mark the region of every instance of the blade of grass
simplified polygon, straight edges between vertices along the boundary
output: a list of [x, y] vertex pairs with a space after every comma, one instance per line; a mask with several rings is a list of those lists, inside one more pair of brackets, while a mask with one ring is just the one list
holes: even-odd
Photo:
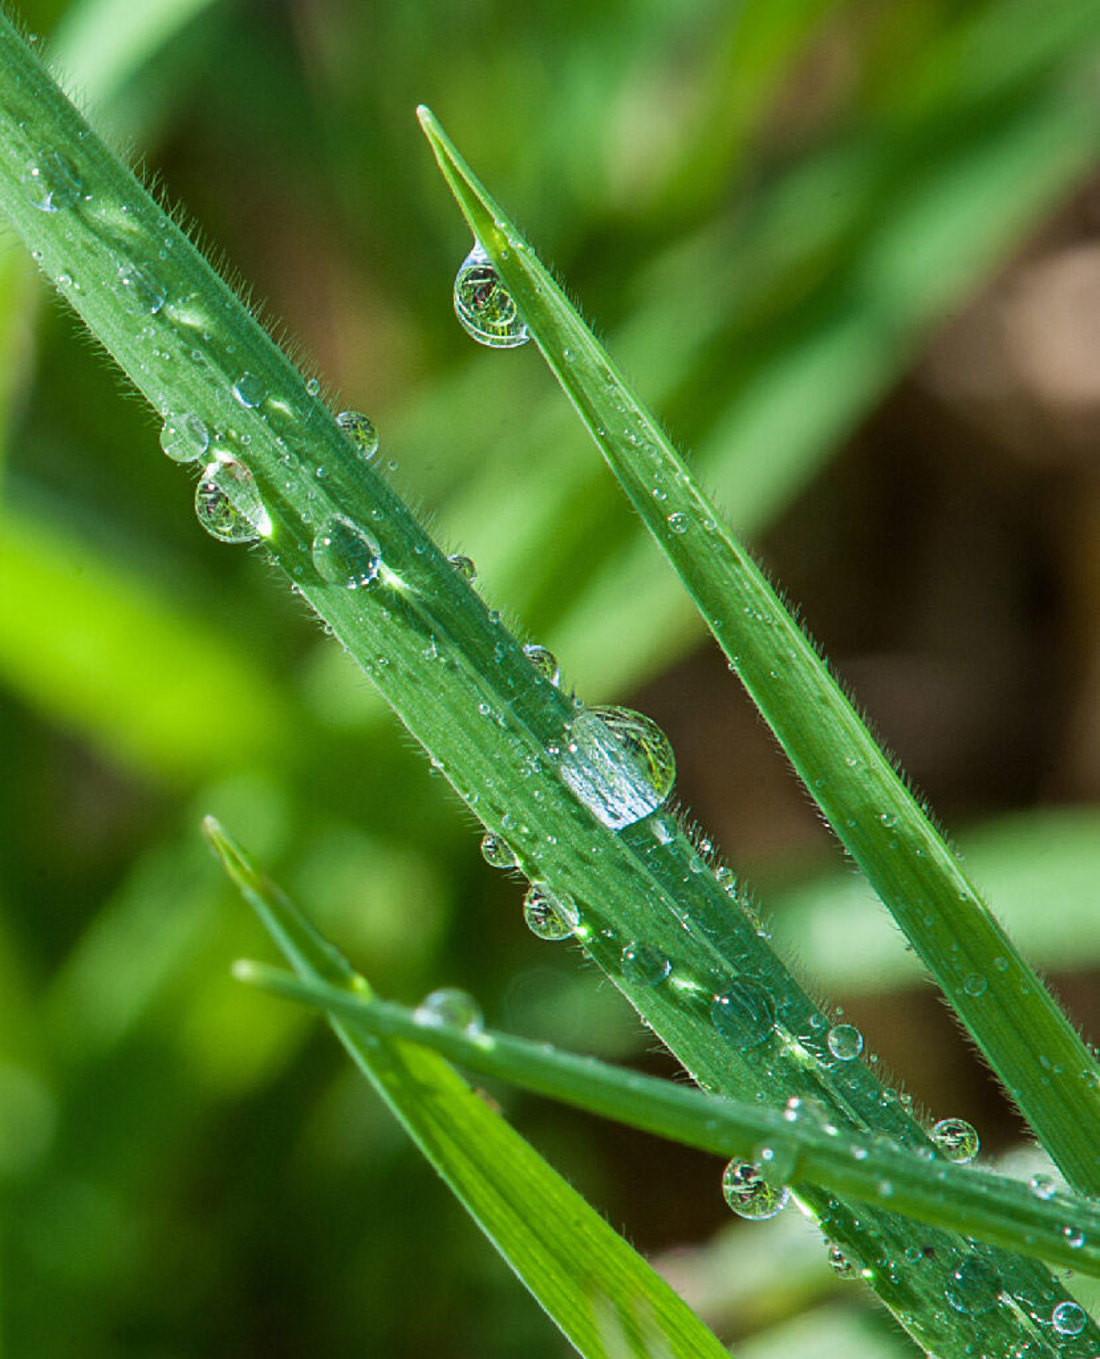
[[808, 637], [752, 558], [723, 523], [721, 513], [697, 484], [690, 470], [517, 229], [471, 172], [428, 109], [419, 115], [442, 171], [474, 235], [487, 251], [555, 375], [575, 406], [635, 508], [665, 553], [825, 816], [884, 901], [1067, 1180], [1085, 1193], [1100, 1193], [1100, 1068], [1058, 1004], [1003, 931], [922, 806], [875, 741]]
[[671, 1359], [720, 1359], [728, 1352], [652, 1268], [501, 1118], [437, 1054], [387, 1035], [367, 1035], [347, 1024], [342, 1002], [354, 998], [369, 1000], [370, 989], [282, 891], [262, 874], [254, 862], [211, 817], [204, 827], [225, 868], [305, 984], [326, 998], [323, 1007], [343, 1045], [453, 1192], [566, 1337], [584, 1356], [667, 1355]]
[[841, 1193], [1038, 1258], [1100, 1277], [1100, 1204], [1070, 1193], [1044, 1200], [1022, 1182], [966, 1166], [930, 1160], [875, 1139], [849, 1141], [836, 1127], [761, 1109], [484, 1028], [472, 1033], [434, 1023], [401, 1006], [347, 993], [250, 961], [241, 961], [233, 971], [239, 980], [337, 1015], [362, 1031], [424, 1044], [467, 1069], [693, 1147], [725, 1156], [761, 1161], [761, 1148], [771, 1148], [771, 1161], [785, 1165], [785, 1178], [805, 1179]]

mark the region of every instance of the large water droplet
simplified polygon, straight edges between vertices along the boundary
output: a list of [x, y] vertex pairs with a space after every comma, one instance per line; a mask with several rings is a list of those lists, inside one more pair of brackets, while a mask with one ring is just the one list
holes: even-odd
[[204, 423], [195, 413], [169, 417], [165, 422], [160, 433], [160, 443], [163, 450], [170, 458], [179, 463], [188, 463], [201, 458], [207, 451], [210, 441], [209, 431]]
[[377, 578], [381, 564], [380, 549], [349, 518], [337, 514], [327, 520], [312, 541], [312, 560], [320, 576], [329, 583], [342, 585], [349, 589], [355, 589], [369, 585]]
[[353, 411], [342, 411], [336, 417], [337, 423], [348, 437], [360, 455], [366, 460], [372, 459], [379, 447], [379, 437], [373, 422], [364, 414]]
[[45, 212], [55, 212], [72, 206], [79, 198], [82, 180], [78, 170], [68, 158], [55, 150], [48, 150], [34, 160], [27, 163], [22, 174], [22, 184], [25, 195], [34, 206]]
[[774, 1029], [776, 1021], [774, 1005], [767, 991], [761, 983], [749, 977], [740, 976], [733, 979], [724, 992], [714, 997], [711, 1003], [710, 1012], [715, 1027], [722, 1036], [742, 1048], [754, 1047], [763, 1042]]
[[973, 1160], [979, 1150], [980, 1140], [976, 1130], [968, 1121], [958, 1118], [947, 1118], [937, 1122], [931, 1130], [931, 1139], [945, 1159], [961, 1164]]
[[960, 1264], [949, 1277], [944, 1289], [946, 1300], [953, 1309], [966, 1315], [981, 1315], [993, 1309], [997, 1304], [1001, 1291], [1000, 1279], [992, 1267], [978, 1257], [969, 1257]]
[[224, 456], [211, 463], [205, 468], [196, 490], [195, 503], [196, 513], [202, 527], [214, 537], [229, 543], [246, 542], [269, 536], [272, 530], [272, 525], [251, 472], [237, 460]]
[[431, 1027], [443, 1027], [456, 1029], [471, 1036], [481, 1033], [484, 1028], [483, 1014], [476, 1000], [465, 991], [454, 988], [442, 988], [432, 992], [420, 1002], [414, 1012], [414, 1019], [421, 1024]]
[[830, 1028], [827, 1037], [827, 1044], [832, 1055], [840, 1061], [848, 1061], [857, 1058], [863, 1050], [863, 1037], [859, 1029], [849, 1024], [841, 1024]]
[[579, 915], [571, 898], [554, 895], [544, 884], [533, 884], [526, 894], [523, 905], [524, 919], [529, 929], [539, 938], [550, 941], [562, 940], [573, 934], [579, 922]]
[[775, 1216], [785, 1207], [790, 1197], [789, 1188], [770, 1185], [757, 1166], [750, 1162], [731, 1160], [725, 1168], [722, 1178], [722, 1191], [726, 1202], [733, 1212], [744, 1218], [754, 1220], [764, 1220]]
[[1079, 1304], [1069, 1301], [1064, 1301], [1056, 1306], [1053, 1310], [1051, 1319], [1054, 1330], [1063, 1335], [1077, 1335], [1086, 1327], [1087, 1315], [1085, 1311]]
[[509, 845], [500, 837], [492, 833], [486, 833], [481, 840], [480, 847], [483, 858], [490, 866], [501, 869], [511, 869], [517, 865], [517, 859]]
[[539, 644], [525, 644], [523, 649], [538, 674], [555, 686], [560, 682], [560, 670], [557, 659], [551, 651]]
[[119, 265], [114, 283], [114, 293], [128, 314], [137, 316], [158, 314], [167, 299], [166, 287], [154, 271], [146, 266], [130, 262]]
[[234, 383], [232, 389], [234, 397], [243, 406], [247, 408], [255, 408], [260, 406], [268, 395], [267, 385], [259, 376], [250, 372], [243, 372]]
[[627, 981], [639, 986], [650, 987], [657, 986], [667, 978], [671, 971], [671, 963], [667, 956], [657, 947], [643, 942], [634, 941], [626, 945], [621, 952], [620, 962], [622, 974]]
[[561, 778], [579, 799], [607, 826], [618, 831], [657, 810], [669, 797], [675, 777], [675, 757], [667, 737], [653, 721], [642, 714], [622, 707], [595, 707], [582, 711], [568, 727], [568, 742], [559, 767]]
[[513, 298], [504, 286], [497, 271], [480, 244], [476, 244], [458, 270], [454, 285], [454, 308], [461, 325], [478, 342], [491, 347], [512, 348], [526, 343], [530, 337]]

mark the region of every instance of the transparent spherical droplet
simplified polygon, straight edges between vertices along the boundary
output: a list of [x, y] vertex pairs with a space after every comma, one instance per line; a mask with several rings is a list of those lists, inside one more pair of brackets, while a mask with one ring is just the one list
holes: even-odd
[[21, 182], [25, 195], [34, 206], [45, 212], [56, 212], [72, 206], [78, 200], [82, 186], [81, 174], [69, 159], [55, 150], [47, 150], [24, 166]]
[[1058, 1304], [1053, 1310], [1051, 1319], [1054, 1330], [1063, 1335], [1077, 1335], [1086, 1327], [1087, 1315], [1084, 1309], [1077, 1303], [1070, 1301], [1065, 1301]]
[[448, 562], [457, 573], [470, 583], [476, 581], [478, 573], [476, 565], [470, 557], [460, 554], [454, 554], [448, 557]]
[[574, 903], [567, 897], [558, 897], [543, 884], [532, 884], [524, 899], [523, 908], [524, 920], [530, 930], [540, 939], [554, 941], [565, 939], [573, 934], [579, 922], [579, 916]]
[[980, 1142], [976, 1129], [967, 1121], [959, 1118], [947, 1118], [937, 1122], [931, 1130], [931, 1139], [945, 1159], [961, 1164], [973, 1160], [979, 1150]]
[[560, 679], [560, 669], [555, 655], [549, 649], [537, 644], [525, 644], [523, 650], [540, 676], [556, 686]]
[[244, 372], [237, 378], [232, 387], [233, 395], [240, 404], [246, 408], [255, 408], [261, 405], [268, 395], [267, 387], [264, 381], [258, 376], [250, 372]]
[[750, 1162], [731, 1160], [725, 1168], [722, 1178], [722, 1191], [726, 1202], [733, 1212], [744, 1218], [752, 1220], [764, 1220], [774, 1217], [786, 1206], [790, 1197], [789, 1188], [770, 1185], [757, 1166]]
[[830, 1268], [838, 1278], [851, 1279], [855, 1277], [856, 1273], [854, 1266], [836, 1245], [829, 1245], [827, 1259]]
[[1071, 1249], [1079, 1249], [1084, 1245], [1086, 1238], [1085, 1233], [1079, 1228], [1071, 1225], [1063, 1228], [1063, 1235], [1067, 1243]]
[[675, 512], [667, 517], [667, 521], [668, 527], [671, 532], [677, 535], [685, 534], [690, 526], [690, 521], [687, 515], [681, 512]]
[[204, 423], [195, 413], [169, 417], [165, 422], [160, 433], [160, 445], [167, 456], [179, 463], [188, 463], [201, 458], [207, 451], [210, 441], [209, 431]]
[[968, 1257], [952, 1272], [944, 1288], [945, 1298], [953, 1309], [965, 1315], [981, 1315], [991, 1310], [997, 1305], [1001, 1292], [1001, 1282], [994, 1269], [979, 1257]]
[[987, 982], [985, 978], [979, 974], [974, 973], [969, 975], [965, 978], [964, 985], [964, 990], [970, 996], [976, 998], [984, 994], [987, 988]]
[[1057, 1185], [1055, 1179], [1048, 1174], [1038, 1173], [1030, 1177], [1029, 1186], [1035, 1196], [1045, 1201], [1051, 1199], [1057, 1191]]
[[196, 490], [195, 501], [196, 514], [202, 527], [214, 537], [229, 543], [247, 542], [271, 535], [272, 525], [251, 472], [235, 459], [223, 457], [209, 464], [204, 470]]
[[461, 325], [477, 342], [491, 347], [512, 348], [526, 343], [530, 337], [513, 298], [504, 286], [497, 271], [480, 245], [476, 243], [458, 270], [454, 285], [454, 308]]
[[834, 1057], [841, 1061], [848, 1061], [857, 1058], [862, 1051], [864, 1042], [862, 1034], [858, 1028], [849, 1024], [832, 1026], [827, 1035], [828, 1048]]
[[342, 411], [336, 417], [336, 421], [351, 441], [360, 455], [367, 460], [373, 458], [379, 447], [379, 437], [375, 426], [367, 415], [354, 411]]
[[152, 269], [146, 266], [129, 262], [118, 266], [113, 290], [123, 307], [129, 314], [137, 316], [158, 314], [167, 299], [167, 290], [163, 282]]
[[575, 795], [608, 827], [618, 831], [657, 810], [669, 798], [675, 778], [675, 758], [666, 734], [652, 720], [642, 714], [626, 708], [612, 706], [584, 709], [568, 727], [568, 741], [559, 765], [560, 776]]
[[486, 833], [482, 838], [480, 845], [482, 856], [490, 866], [501, 869], [510, 869], [516, 867], [517, 863], [516, 857], [509, 845], [500, 837], [491, 833]]
[[321, 382], [315, 375], [306, 380], [304, 386], [308, 395], [313, 396], [317, 396], [321, 390]]
[[671, 963], [667, 956], [657, 947], [643, 942], [633, 941], [624, 947], [620, 956], [620, 966], [624, 978], [635, 985], [649, 987], [657, 986], [667, 978], [671, 971]]
[[769, 1036], [775, 1027], [776, 1015], [772, 1000], [763, 985], [752, 978], [741, 976], [733, 979], [724, 991], [712, 999], [710, 1011], [714, 1026], [723, 1037], [742, 1048], [757, 1046]]
[[442, 988], [432, 992], [420, 1002], [414, 1012], [414, 1018], [417, 1022], [432, 1027], [443, 1027], [455, 1029], [472, 1036], [482, 1032], [484, 1028], [483, 1014], [476, 1000], [465, 991], [455, 988]]
[[337, 515], [327, 519], [313, 539], [311, 555], [318, 574], [327, 582], [355, 589], [370, 585], [378, 576], [381, 566], [381, 559], [379, 547], [346, 516]]

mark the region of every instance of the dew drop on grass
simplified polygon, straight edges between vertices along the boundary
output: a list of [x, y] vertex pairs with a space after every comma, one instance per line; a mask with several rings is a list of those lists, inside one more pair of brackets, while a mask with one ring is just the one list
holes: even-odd
[[133, 316], [155, 315], [162, 309], [167, 297], [167, 289], [156, 273], [146, 266], [128, 262], [118, 267], [113, 287], [116, 296], [125, 310]]
[[420, 1002], [414, 1012], [414, 1021], [429, 1027], [454, 1029], [471, 1036], [481, 1033], [484, 1028], [483, 1014], [476, 1000], [465, 991], [455, 988], [442, 988], [432, 992]]
[[1086, 1239], [1085, 1234], [1081, 1229], [1073, 1226], [1066, 1226], [1063, 1230], [1063, 1235], [1067, 1243], [1071, 1249], [1080, 1249], [1084, 1244]]
[[980, 1315], [988, 1312], [996, 1306], [1002, 1291], [1000, 1279], [994, 1269], [980, 1258], [973, 1256], [966, 1259], [951, 1273], [944, 1288], [945, 1298], [953, 1309], [965, 1315]]
[[827, 1259], [830, 1268], [838, 1278], [847, 1279], [854, 1278], [856, 1272], [851, 1262], [836, 1245], [829, 1245]]
[[967, 1121], [959, 1118], [948, 1118], [936, 1122], [931, 1131], [931, 1139], [944, 1158], [950, 1161], [961, 1164], [971, 1161], [977, 1154], [980, 1144], [979, 1136], [975, 1128]]
[[484, 835], [480, 843], [481, 854], [486, 862], [492, 867], [502, 869], [510, 869], [516, 867], [517, 859], [510, 846], [500, 837], [490, 832]]
[[227, 543], [251, 542], [270, 535], [272, 526], [252, 474], [243, 464], [227, 456], [210, 463], [204, 470], [196, 490], [195, 501], [196, 514], [202, 527], [213, 536]]
[[47, 150], [24, 166], [21, 181], [25, 195], [34, 206], [42, 211], [52, 213], [70, 207], [77, 202], [82, 186], [82, 179], [77, 169], [67, 157], [54, 150]]
[[336, 417], [337, 423], [347, 436], [359, 454], [366, 460], [373, 458], [379, 447], [379, 437], [373, 422], [364, 414], [354, 411], [342, 411]]
[[749, 1048], [761, 1044], [775, 1028], [776, 1015], [773, 1003], [765, 987], [751, 977], [739, 976], [734, 978], [723, 992], [712, 999], [710, 1010], [712, 1021], [719, 1034], [740, 1048]]
[[633, 940], [623, 948], [620, 957], [621, 972], [626, 980], [636, 985], [646, 987], [654, 987], [666, 980], [671, 971], [671, 963], [667, 956], [656, 946]]
[[1044, 1201], [1050, 1199], [1055, 1195], [1057, 1188], [1054, 1178], [1046, 1174], [1038, 1173], [1030, 1177], [1029, 1186], [1034, 1195]]
[[167, 456], [177, 462], [186, 463], [199, 459], [207, 452], [210, 440], [209, 432], [204, 422], [195, 414], [190, 413], [171, 417], [165, 421], [160, 434], [160, 445]]
[[568, 742], [559, 767], [560, 776], [575, 795], [609, 828], [619, 831], [656, 811], [669, 798], [675, 778], [675, 759], [670, 742], [662, 730], [647, 716], [626, 708], [610, 706], [584, 709], [568, 727]]
[[1069, 1301], [1065, 1301], [1058, 1304], [1053, 1310], [1051, 1319], [1054, 1330], [1061, 1335], [1078, 1335], [1084, 1328], [1087, 1321], [1087, 1314], [1079, 1304]]
[[466, 581], [472, 583], [477, 579], [478, 574], [476, 566], [472, 559], [462, 554], [454, 554], [448, 557], [448, 561], [452, 568]]
[[342, 585], [349, 589], [356, 589], [370, 585], [378, 576], [382, 564], [378, 546], [363, 533], [354, 522], [340, 514], [327, 519], [313, 539], [311, 554], [314, 566], [321, 578], [332, 584]]
[[549, 649], [537, 644], [527, 644], [522, 648], [539, 675], [555, 686], [560, 682], [560, 670], [556, 656]]
[[790, 1196], [789, 1188], [772, 1186], [754, 1163], [738, 1160], [730, 1160], [722, 1175], [722, 1192], [726, 1202], [732, 1211], [744, 1218], [752, 1220], [764, 1220], [776, 1216], [788, 1203]]
[[668, 528], [674, 535], [682, 535], [687, 532], [690, 525], [690, 521], [687, 515], [681, 512], [675, 512], [667, 517]]
[[526, 343], [531, 337], [513, 298], [504, 286], [496, 269], [479, 243], [475, 245], [458, 270], [454, 285], [454, 308], [460, 324], [478, 343], [495, 348], [514, 348]]
[[830, 1028], [827, 1037], [827, 1045], [833, 1056], [839, 1061], [849, 1061], [858, 1057], [862, 1051], [864, 1040], [859, 1029], [849, 1024], [841, 1024]]
[[234, 397], [244, 407], [249, 409], [259, 407], [267, 397], [268, 393], [266, 385], [261, 378], [250, 372], [244, 372], [234, 383], [232, 389]]
[[579, 915], [571, 898], [557, 896], [543, 884], [532, 884], [523, 901], [524, 920], [528, 927], [538, 938], [549, 941], [558, 941], [569, 937], [574, 933], [579, 921]]

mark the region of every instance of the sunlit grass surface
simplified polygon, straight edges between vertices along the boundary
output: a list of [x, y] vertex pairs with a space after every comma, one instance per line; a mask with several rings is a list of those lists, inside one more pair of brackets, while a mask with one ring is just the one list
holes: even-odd
[[[351, 403], [372, 412], [399, 485], [438, 514], [446, 536], [477, 560], [485, 595], [553, 648], [588, 699], [630, 696], [671, 731], [681, 763], [680, 791], [733, 859], [765, 883], [836, 866], [836, 858], [714, 656], [690, 652], [697, 630], [532, 354], [476, 352], [450, 314], [450, 277], [468, 248], [418, 138], [412, 106], [427, 99], [546, 242], [648, 394], [703, 456], [734, 521], [752, 532], [939, 811], [960, 827], [1045, 802], [1088, 802], [1096, 794], [1096, 512], [1086, 472], [1098, 432], [1076, 298], [1096, 272], [1089, 191], [1063, 206], [1095, 155], [1096, 129], [1072, 115], [1089, 22], [1036, 43], [1035, 6], [835, 6], [750, 7], [740, 31], [721, 6], [681, 15], [550, 10], [422, 21], [399, 9], [243, 15], [217, 4], [104, 88], [71, 57], [92, 104], [125, 129]], [[210, 543], [189, 518], [187, 485], [158, 450], [154, 425], [12, 256], [4, 271], [5, 506], [0, 543], [5, 827], [0, 903], [0, 1115], [9, 1225], [2, 1299], [12, 1354], [328, 1352], [369, 1340], [392, 1353], [554, 1353], [557, 1339], [305, 1018], [238, 993], [226, 965], [259, 940], [198, 844], [198, 813], [215, 810], [312, 903], [369, 974], [406, 1001], [445, 981], [474, 989], [495, 1024], [613, 1056], [646, 1047], [625, 1007], [520, 923], [518, 885], [490, 879], [470, 828], [359, 679], [253, 557]], [[644, 1248], [703, 1240], [725, 1220], [714, 1164], [508, 1098], [526, 1132]], [[932, 1005], [922, 1028], [904, 973], [868, 962], [855, 936], [827, 982], [892, 1068], [934, 1113], [968, 1115], [994, 1150], [1016, 1135]], [[1067, 949], [1064, 873], [1091, 848], [1031, 840], [1015, 827], [981, 882], [1049, 860], [1024, 894], [1028, 956], [1058, 967], [1060, 988], [1086, 1026], [1099, 942], [1088, 915]], [[726, 1335], [744, 1335], [838, 1289], [815, 1247], [803, 1272], [772, 1268], [745, 1302], [713, 1301]], [[974, 312], [961, 307], [1026, 231], [1035, 243]], [[759, 1223], [737, 1231], [749, 1256], [770, 1250], [771, 1230]], [[877, 1335], [872, 1313], [858, 1352], [906, 1343]], [[55, 13], [23, 8], [29, 27], [48, 35]], [[412, 1272], [424, 1285], [413, 1309], [396, 1286]], [[825, 1351], [833, 1309], [814, 1332]], [[955, 324], [931, 340], [945, 308]]]

